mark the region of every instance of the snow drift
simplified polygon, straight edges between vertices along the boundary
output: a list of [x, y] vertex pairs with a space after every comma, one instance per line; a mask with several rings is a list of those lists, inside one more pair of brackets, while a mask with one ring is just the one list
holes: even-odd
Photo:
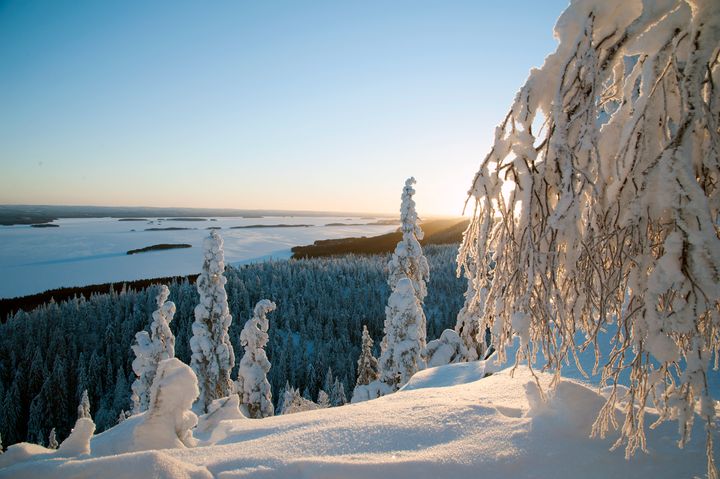
[[[66, 461], [41, 455], [0, 468], [0, 478], [37, 477], [90, 477], [101, 472], [104, 477], [129, 477], [130, 470], [140, 476], [152, 470], [156, 477], [171, 478], [197, 477], [242, 478], [342, 477], [347, 478], [387, 477], [413, 478], [485, 476], [489, 477], [582, 478], [629, 477], [670, 478], [700, 476], [705, 472], [705, 454], [701, 420], [696, 422], [693, 438], [682, 451], [676, 447], [676, 424], [665, 423], [648, 433], [648, 452], [625, 460], [623, 450], [609, 451], [617, 435], [601, 440], [588, 438], [593, 422], [605, 400], [602, 394], [579, 382], [564, 379], [544, 401], [534, 379], [526, 369], [504, 370], [482, 378], [491, 364], [478, 362], [456, 364], [425, 370], [411, 379], [404, 389], [392, 395], [357, 404], [256, 420], [242, 419], [219, 420], [212, 435], [196, 447], [105, 456], [95, 445], [101, 437], [114, 435], [117, 442], [132, 431], [125, 426], [135, 416], [94, 439], [91, 455]], [[545, 389], [552, 377], [539, 372], [539, 382]], [[645, 419], [650, 425], [658, 416], [652, 410]]]

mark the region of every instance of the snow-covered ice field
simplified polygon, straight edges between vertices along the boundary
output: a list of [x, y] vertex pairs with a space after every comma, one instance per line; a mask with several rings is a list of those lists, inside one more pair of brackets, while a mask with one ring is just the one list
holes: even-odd
[[[202, 265], [202, 242], [209, 232], [207, 228], [219, 226], [224, 242], [226, 263], [233, 264], [272, 258], [290, 258], [290, 247], [312, 243], [316, 240], [360, 236], [374, 236], [392, 231], [397, 227], [390, 225], [367, 225], [376, 220], [344, 217], [307, 217], [293, 216], [252, 218], [232, 217], [207, 218], [203, 221], [180, 221], [149, 218], [145, 221], [120, 221], [116, 218], [62, 219], [52, 222], [60, 227], [36, 228], [28, 226], [0, 226], [0, 298], [20, 296], [56, 288], [198, 273]], [[162, 243], [191, 243], [192, 248], [155, 251], [127, 256], [126, 251]], [[271, 225], [313, 225], [308, 227], [293, 227], [229, 229], [234, 226]], [[192, 228], [186, 230], [144, 231], [148, 228], [172, 228]], [[325, 226], [330, 223], [345, 223], [345, 226]]]
[[[261, 419], [237, 419], [220, 421], [211, 433], [197, 434], [198, 447], [148, 451], [148, 442], [133, 433], [143, 416], [134, 417], [92, 439], [89, 454], [62, 458], [60, 453], [29, 444], [15, 446], [0, 456], [0, 478], [147, 477], [166, 478], [400, 478], [458, 478], [481, 477], [506, 478], [680, 478], [703, 477], [706, 468], [703, 422], [696, 420], [692, 439], [683, 450], [676, 447], [677, 423], [667, 422], [653, 430], [647, 429], [648, 451], [625, 460], [623, 448], [610, 452], [616, 433], [604, 439], [589, 439], [591, 426], [605, 398], [593, 389], [572, 380], [564, 380], [544, 404], [533, 379], [526, 370], [520, 367], [512, 378], [508, 369], [482, 379], [485, 362], [470, 362], [420, 371], [401, 392], [363, 403]], [[650, 411], [644, 419], [649, 426], [658, 416]], [[541, 373], [541, 382], [546, 385], [551, 377]]]

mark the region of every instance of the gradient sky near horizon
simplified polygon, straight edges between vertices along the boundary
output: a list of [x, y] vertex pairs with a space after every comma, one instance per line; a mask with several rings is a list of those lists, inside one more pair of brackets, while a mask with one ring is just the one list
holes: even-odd
[[383, 212], [397, 212], [404, 179], [415, 175], [419, 214], [460, 214], [470, 182], [514, 96], [530, 70], [556, 48], [551, 29], [568, 0], [487, 2], [478, 0], [316, 1], [137, 1], [127, 2], [0, 0], [0, 204], [48, 204], [203, 207]]

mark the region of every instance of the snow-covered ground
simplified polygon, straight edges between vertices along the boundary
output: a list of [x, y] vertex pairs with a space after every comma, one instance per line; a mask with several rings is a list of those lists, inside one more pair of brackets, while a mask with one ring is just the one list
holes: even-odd
[[[703, 423], [697, 420], [691, 441], [682, 451], [676, 447], [677, 429], [673, 422], [648, 431], [648, 451], [626, 461], [623, 450], [609, 451], [615, 436], [602, 440], [589, 438], [591, 425], [604, 399], [597, 391], [572, 380], [563, 381], [546, 404], [528, 371], [519, 368], [512, 377], [507, 369], [483, 379], [484, 362], [473, 362], [426, 370], [416, 374], [407, 386], [398, 393], [362, 403], [257, 420], [240, 419], [220, 421], [212, 433], [198, 434], [199, 447], [122, 453], [130, 448], [134, 417], [92, 439], [90, 455], [64, 459], [38, 446], [16, 446], [0, 458], [0, 478], [92, 477], [223, 478], [437, 478], [493, 477], [498, 478], [564, 478], [651, 477], [655, 479], [703, 476], [706, 468]], [[657, 418], [651, 412], [646, 419], [648, 425]], [[541, 382], [546, 385], [550, 376], [540, 375]], [[25, 461], [7, 464], [26, 454]]]
[[[63, 219], [52, 222], [60, 227], [36, 228], [28, 226], [0, 226], [0, 298], [27, 295], [54, 288], [198, 273], [202, 265], [202, 242], [209, 232], [207, 228], [219, 227], [225, 243], [225, 263], [234, 264], [272, 258], [290, 258], [292, 246], [311, 244], [316, 240], [357, 236], [373, 236], [393, 231], [398, 226], [388, 225], [366, 225], [377, 220], [345, 217], [294, 217], [232, 218], [207, 218], [203, 221], [180, 221], [149, 218], [145, 221], [120, 221], [116, 218]], [[189, 243], [192, 248], [157, 251], [127, 256], [126, 251], [162, 243]], [[309, 227], [229, 229], [234, 226], [277, 225], [313, 225]], [[148, 228], [191, 228], [186, 230], [144, 231]], [[334, 223], [345, 223], [345, 226], [325, 226]]]

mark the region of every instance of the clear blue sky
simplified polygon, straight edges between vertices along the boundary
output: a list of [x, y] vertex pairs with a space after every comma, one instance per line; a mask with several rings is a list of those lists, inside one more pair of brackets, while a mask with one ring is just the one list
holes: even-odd
[[231, 207], [396, 212], [404, 178], [416, 176], [420, 214], [459, 214], [473, 174], [488, 148], [495, 128], [531, 67], [541, 65], [544, 57], [556, 48], [551, 29], [568, 0], [518, 1], [229, 1], [225, 2], [147, 1], [140, 2], [0, 0], [0, 203]]

